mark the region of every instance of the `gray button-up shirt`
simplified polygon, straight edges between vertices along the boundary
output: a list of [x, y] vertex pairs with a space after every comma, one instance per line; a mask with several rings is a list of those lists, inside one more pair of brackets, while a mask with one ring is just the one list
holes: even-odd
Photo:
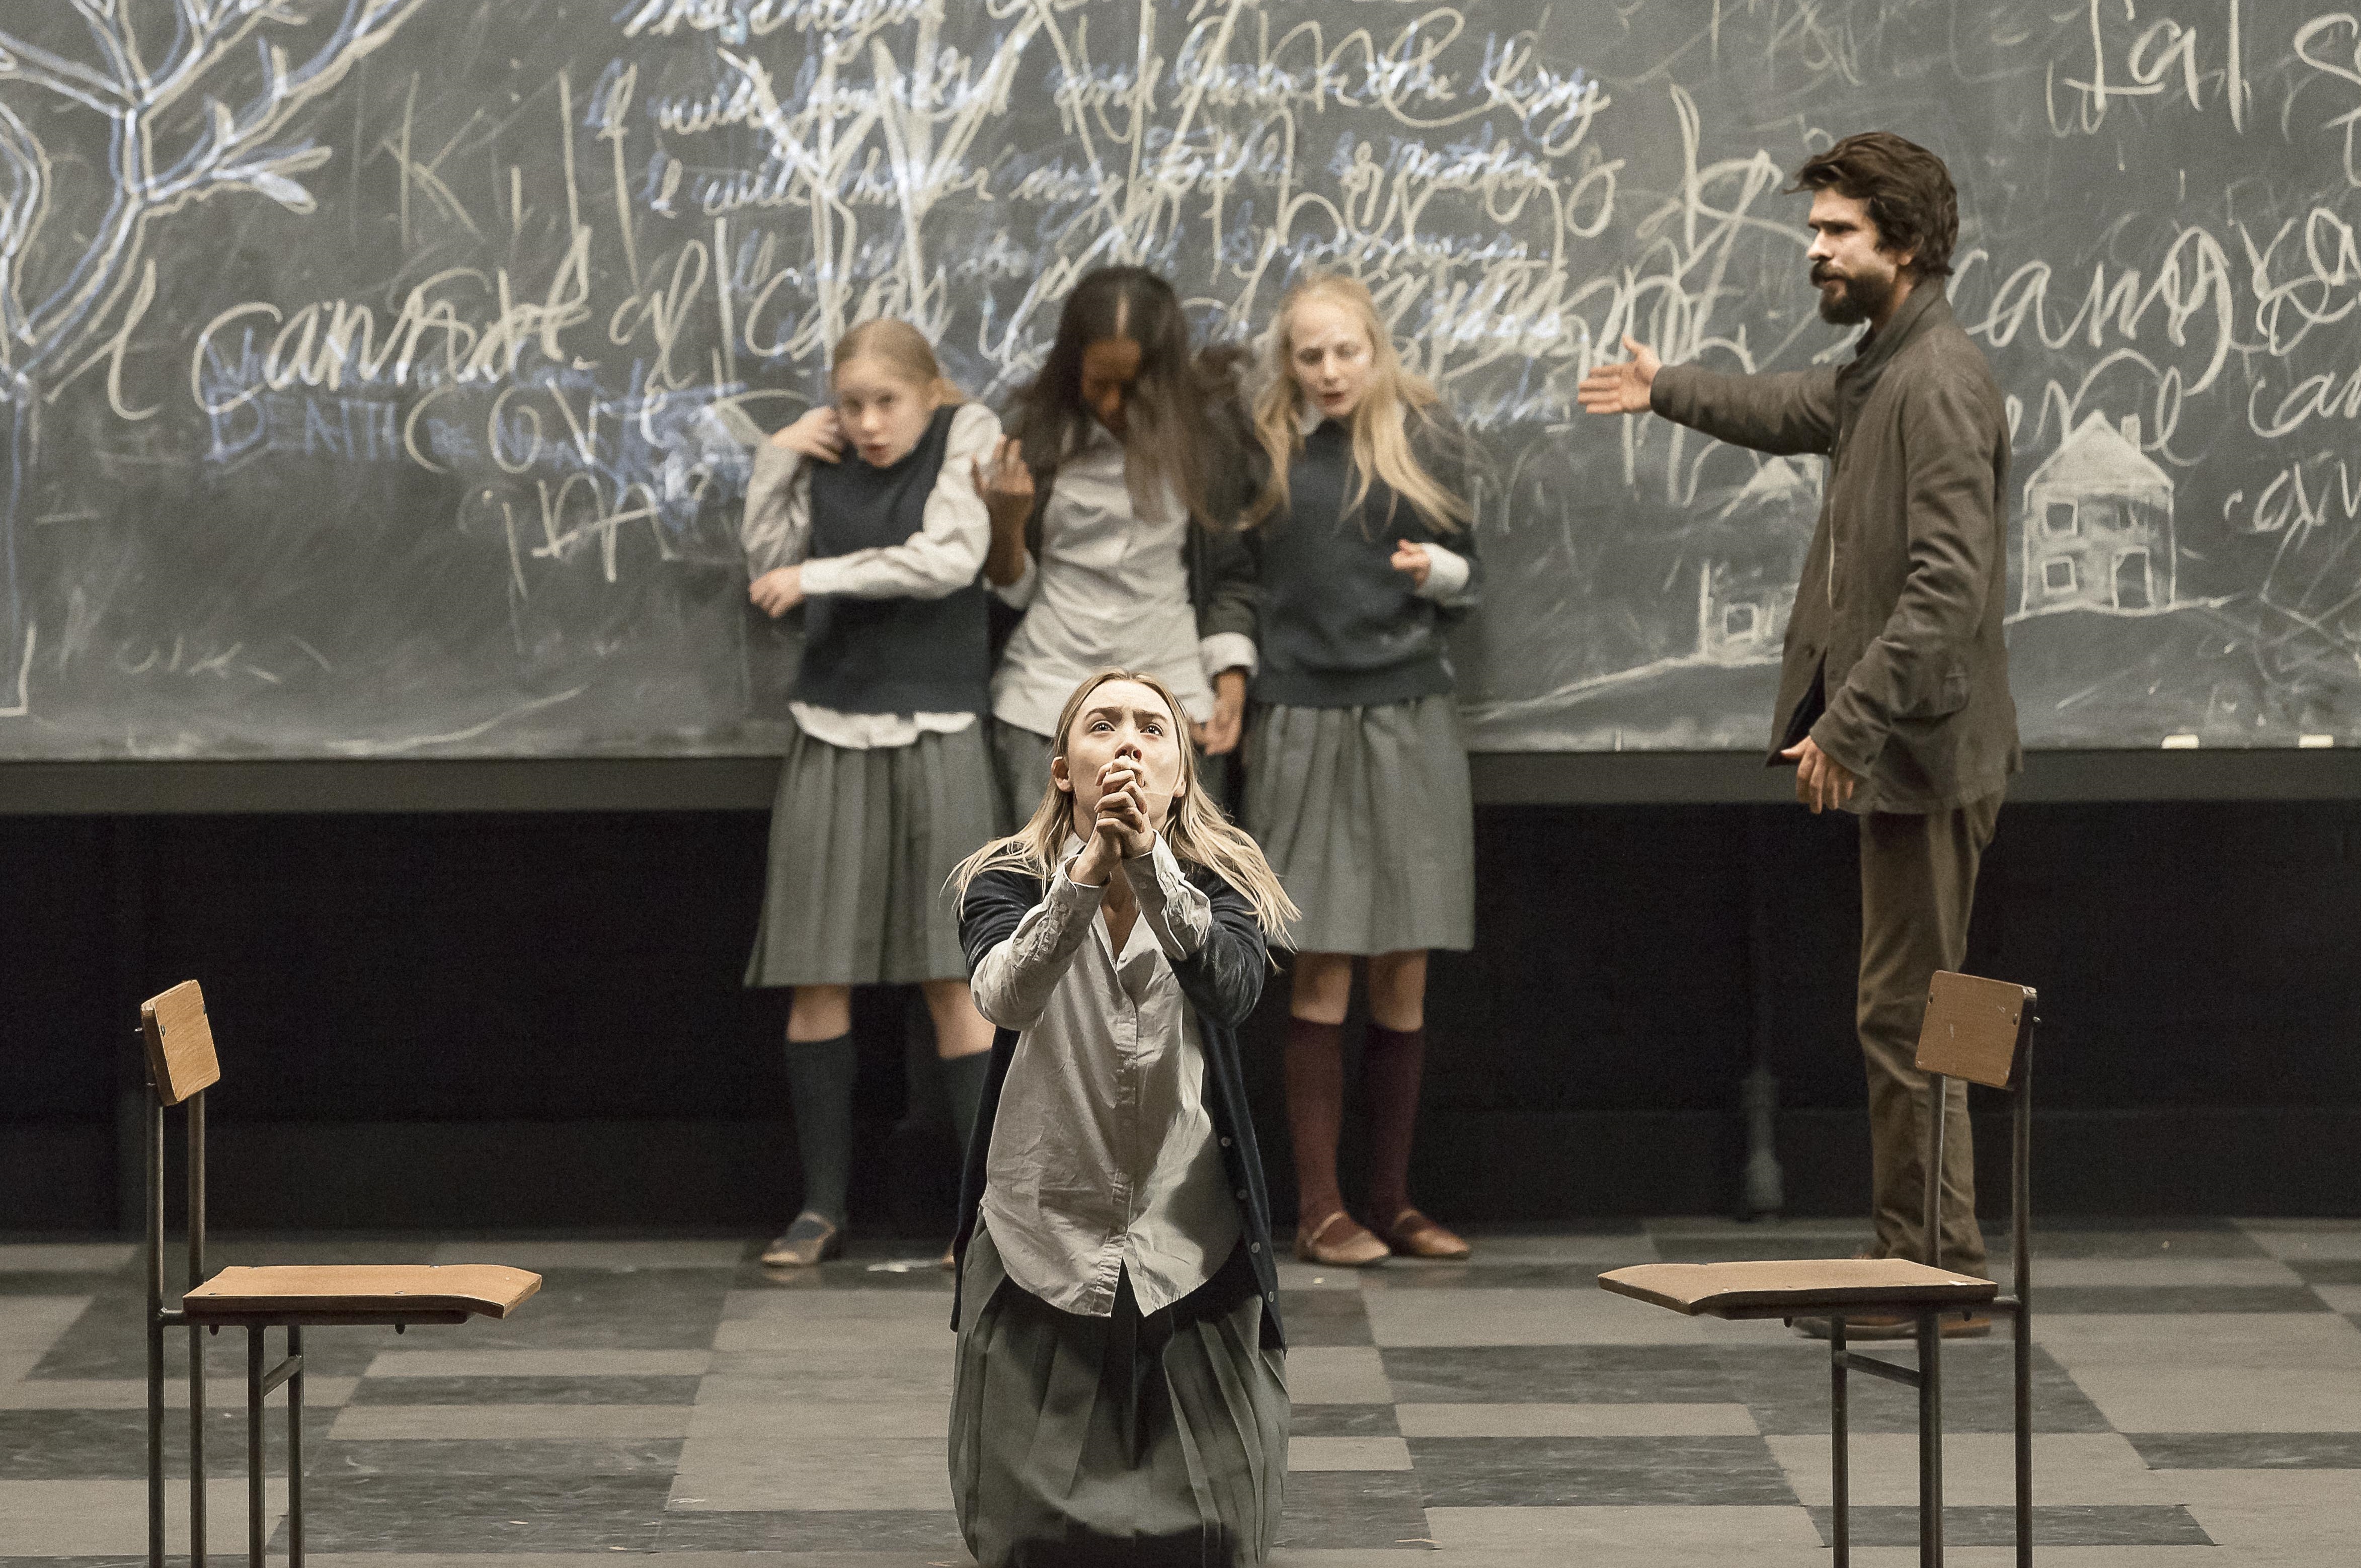
[[1149, 853], [1124, 864], [1140, 911], [1121, 953], [1115, 951], [1101, 913], [1104, 889], [1076, 884], [1068, 874], [1082, 844], [1073, 839], [1042, 901], [978, 964], [971, 985], [981, 1014], [1019, 1035], [992, 1127], [981, 1212], [1011, 1280], [1051, 1306], [1079, 1315], [1111, 1316], [1119, 1274], [1127, 1268], [1139, 1310], [1148, 1314], [1172, 1304], [1213, 1277], [1242, 1234], [1204, 1096], [1204, 1057], [1193, 1014], [1170, 965], [1199, 951], [1211, 930], [1212, 903], [1186, 876], [1159, 833]]
[[1191, 520], [1168, 491], [1149, 517], [1136, 508], [1126, 477], [1125, 447], [1095, 422], [1086, 442], [1060, 466], [1042, 515], [1040, 559], [1027, 555], [1022, 576], [994, 590], [1005, 602], [1025, 611], [992, 682], [993, 713], [1004, 722], [1041, 736], [1053, 734], [1064, 703], [1082, 680], [1108, 666], [1145, 670], [1170, 685], [1191, 720], [1202, 723], [1214, 713], [1212, 676], [1235, 666], [1252, 673], [1257, 657], [1253, 639], [1235, 631], [1200, 639], [1182, 553]]

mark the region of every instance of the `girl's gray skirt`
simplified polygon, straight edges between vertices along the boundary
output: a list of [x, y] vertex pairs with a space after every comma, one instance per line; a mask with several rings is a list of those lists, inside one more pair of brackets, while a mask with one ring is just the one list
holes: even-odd
[[1108, 1319], [1063, 1313], [1007, 1279], [987, 1229], [979, 1223], [968, 1247], [961, 1291], [966, 1306], [957, 1344], [950, 1442], [950, 1488], [964, 1540], [983, 1568], [1054, 1568], [1115, 1563], [1154, 1568], [1224, 1568], [1266, 1560], [1280, 1518], [1290, 1414], [1282, 1351], [1261, 1349], [1262, 1303], [1240, 1248], [1216, 1280], [1170, 1308], [1142, 1317], [1125, 1277]]
[[[1021, 828], [1040, 806], [1049, 782], [1053, 747], [1051, 739], [996, 718], [990, 719], [993, 761], [1003, 808], [1013, 831]], [[1200, 788], [1212, 799], [1227, 806], [1229, 756], [1208, 756], [1200, 751], [1195, 757]]]
[[1246, 789], [1246, 824], [1303, 915], [1289, 934], [1296, 951], [1362, 955], [1431, 948], [1467, 950], [1474, 941], [1473, 800], [1455, 698], [1447, 693], [1378, 707], [1262, 707], [1251, 722]]
[[958, 732], [923, 734], [911, 745], [862, 751], [840, 748], [795, 730], [784, 760], [770, 828], [767, 878], [761, 919], [746, 973], [747, 986], [904, 983], [967, 977], [954, 896], [945, 884], [958, 862], [997, 834], [999, 818], [983, 719]]

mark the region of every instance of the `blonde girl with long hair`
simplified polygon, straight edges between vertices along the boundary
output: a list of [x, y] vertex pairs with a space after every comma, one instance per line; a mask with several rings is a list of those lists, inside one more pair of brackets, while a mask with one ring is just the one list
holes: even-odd
[[1290, 1413], [1268, 1206], [1235, 1039], [1269, 970], [1268, 943], [1297, 913], [1257, 847], [1202, 792], [1180, 697], [1153, 674], [1107, 669], [1082, 681], [1058, 715], [1048, 783], [1027, 824], [972, 855], [955, 873], [977, 1007], [997, 1028], [962, 1190], [950, 1469], [954, 1503], [967, 1544], [983, 1568], [1046, 1562], [1262, 1563], [1279, 1520]]
[[[1465, 1257], [1468, 1244], [1412, 1206], [1408, 1178], [1425, 1047], [1424, 990], [1429, 949], [1472, 947], [1474, 920], [1472, 804], [1445, 631], [1475, 602], [1477, 575], [1466, 444], [1430, 384], [1405, 368], [1366, 287], [1348, 277], [1316, 274], [1286, 295], [1271, 327], [1255, 419], [1270, 475], [1249, 532], [1263, 592], [1262, 662], [1254, 682], [1245, 818], [1306, 917], [1296, 931], [1285, 1079], [1298, 1183], [1297, 1255], [1325, 1266], [1366, 1266], [1391, 1256]], [[1369, 1124], [1366, 1227], [1347, 1212], [1336, 1171], [1344, 1099], [1342, 1036], [1356, 961], [1366, 965], [1369, 1023], [1360, 1074]]]
[[986, 600], [979, 578], [991, 535], [988, 513], [976, 491], [977, 472], [1001, 433], [996, 417], [947, 381], [925, 336], [904, 321], [874, 318], [848, 331], [832, 354], [830, 402], [814, 409], [759, 446], [742, 529], [752, 604], [774, 619], [801, 609], [805, 652], [790, 705], [794, 724], [771, 822], [766, 894], [745, 983], [794, 988], [785, 1055], [804, 1179], [801, 1212], [761, 1256], [770, 1266], [807, 1266], [841, 1251], [846, 1226], [855, 1060], [850, 1000], [855, 985], [917, 983], [926, 997], [959, 1135], [972, 1126], [992, 1032], [972, 1006], [947, 874], [1002, 822], [983, 729], [990, 668]]

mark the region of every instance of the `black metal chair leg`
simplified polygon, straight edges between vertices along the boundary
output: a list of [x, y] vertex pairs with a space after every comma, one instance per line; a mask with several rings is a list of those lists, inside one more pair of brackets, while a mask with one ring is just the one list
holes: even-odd
[[1831, 1420], [1831, 1486], [1833, 1547], [1833, 1568], [1849, 1568], [1849, 1417], [1845, 1320], [1839, 1314], [1829, 1318]]
[[265, 1329], [258, 1323], [247, 1328], [247, 1428], [248, 1552], [250, 1568], [263, 1568], [265, 1557], [265, 1485], [263, 1397]]
[[302, 1418], [305, 1377], [302, 1369], [302, 1332], [300, 1325], [290, 1324], [286, 1330], [286, 1351], [295, 1369], [289, 1377], [288, 1432], [289, 1568], [302, 1568], [304, 1546], [303, 1534], [302, 1474], [303, 1470]]
[[2019, 1568], [2031, 1568], [2033, 1556], [2031, 1386], [2029, 1313], [2020, 1300], [2015, 1322], [2014, 1364], [2014, 1426], [2016, 1562]]
[[164, 1419], [164, 1372], [163, 1358], [164, 1327], [151, 1308], [148, 1328], [147, 1367], [148, 1372], [148, 1559], [150, 1568], [163, 1568], [165, 1553], [165, 1483], [163, 1455]]
[[1917, 1315], [1917, 1337], [1919, 1355], [1920, 1522], [1922, 1568], [1941, 1568], [1943, 1561], [1943, 1514], [1941, 1441], [1941, 1390], [1939, 1312], [1927, 1309]]
[[207, 1559], [204, 1430], [207, 1398], [204, 1357], [204, 1328], [196, 1324], [190, 1324], [190, 1560], [192, 1568], [205, 1568]]

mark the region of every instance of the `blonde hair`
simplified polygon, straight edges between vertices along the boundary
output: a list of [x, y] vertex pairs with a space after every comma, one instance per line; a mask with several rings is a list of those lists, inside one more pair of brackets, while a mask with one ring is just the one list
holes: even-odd
[[[1248, 900], [1267, 938], [1282, 938], [1287, 925], [1301, 916], [1256, 842], [1201, 791], [1193, 747], [1180, 736], [1181, 789], [1160, 832], [1178, 860], [1209, 869]], [[1073, 795], [1060, 788], [1053, 774], [1032, 817], [1017, 832], [988, 843], [958, 865], [950, 880], [962, 901], [974, 879], [992, 870], [1015, 869], [1049, 881], [1063, 857], [1066, 838], [1073, 828]], [[1107, 668], [1081, 683], [1063, 707], [1052, 743], [1052, 759], [1066, 757], [1071, 730], [1090, 694], [1113, 682], [1136, 682], [1159, 695], [1178, 725], [1184, 718], [1181, 706], [1170, 687], [1151, 674]]]
[[1359, 483], [1345, 503], [1348, 511], [1366, 501], [1374, 479], [1381, 479], [1439, 532], [1454, 532], [1472, 521], [1472, 508], [1429, 475], [1410, 445], [1406, 415], [1415, 412], [1430, 427], [1438, 423], [1428, 411], [1441, 400], [1433, 384], [1405, 368], [1366, 285], [1343, 274], [1316, 273], [1299, 283], [1283, 297], [1268, 338], [1266, 376], [1255, 406], [1254, 424], [1271, 468], [1266, 488], [1247, 516], [1254, 524], [1285, 513], [1290, 504], [1289, 463], [1303, 445], [1298, 411], [1307, 400], [1292, 363], [1291, 320], [1296, 308], [1314, 299], [1339, 305], [1356, 316], [1369, 343], [1372, 361], [1367, 389], [1349, 417], [1353, 463]]
[[879, 316], [854, 325], [837, 341], [831, 357], [830, 381], [851, 360], [863, 357], [877, 358], [899, 377], [922, 389], [933, 407], [957, 406], [967, 400], [964, 391], [943, 375], [934, 351], [924, 334], [911, 323], [895, 318]]

